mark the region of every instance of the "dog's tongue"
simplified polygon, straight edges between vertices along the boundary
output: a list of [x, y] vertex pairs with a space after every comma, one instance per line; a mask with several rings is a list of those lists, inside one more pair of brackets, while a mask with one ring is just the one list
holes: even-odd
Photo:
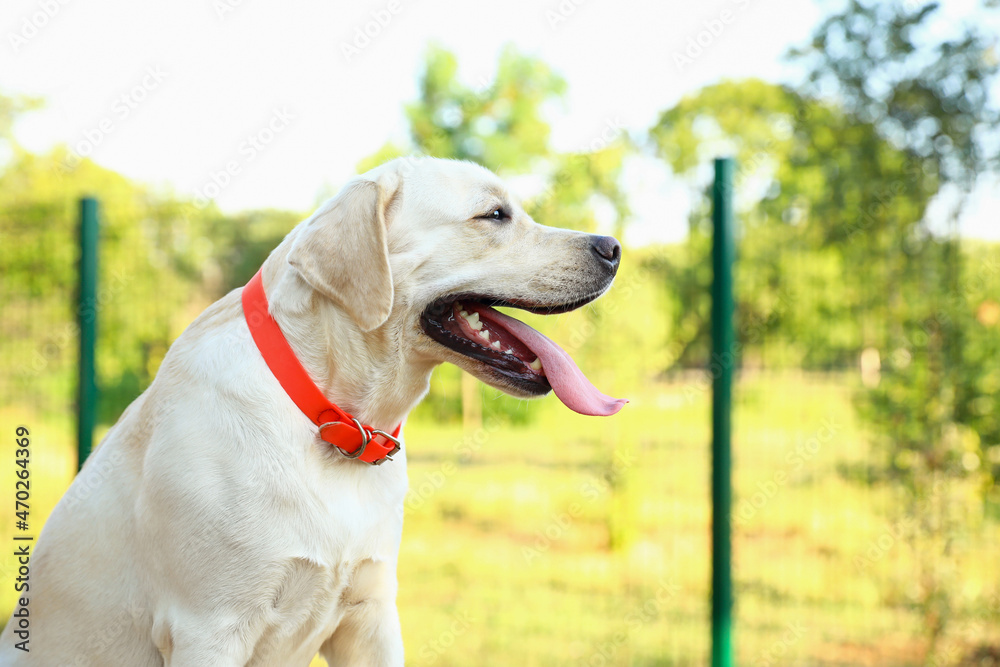
[[594, 387], [568, 354], [554, 342], [524, 323], [493, 309], [485, 316], [496, 322], [516, 337], [537, 356], [541, 363], [546, 377], [557, 397], [569, 408], [584, 415], [607, 416], [615, 414], [627, 403], [627, 399], [615, 399], [604, 394]]

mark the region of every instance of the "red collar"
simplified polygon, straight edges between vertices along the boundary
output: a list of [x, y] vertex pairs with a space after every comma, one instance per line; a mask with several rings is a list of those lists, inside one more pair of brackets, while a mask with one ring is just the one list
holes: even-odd
[[268, 367], [292, 401], [319, 429], [319, 438], [336, 447], [344, 456], [377, 465], [389, 459], [400, 450], [399, 435], [402, 423], [390, 434], [363, 424], [327, 399], [300, 363], [269, 311], [260, 270], [243, 289], [242, 302], [245, 318], [252, 336]]

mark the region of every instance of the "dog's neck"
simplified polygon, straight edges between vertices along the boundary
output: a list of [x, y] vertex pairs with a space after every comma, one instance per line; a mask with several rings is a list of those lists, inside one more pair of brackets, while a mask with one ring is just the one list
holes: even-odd
[[328, 299], [312, 290], [287, 263], [279, 248], [264, 265], [264, 279], [272, 314], [296, 355], [328, 399], [364, 423], [390, 433], [426, 394], [434, 364], [425, 360], [406, 358], [400, 343], [402, 330], [397, 318], [390, 317], [387, 324], [373, 331], [362, 333], [348, 315]]

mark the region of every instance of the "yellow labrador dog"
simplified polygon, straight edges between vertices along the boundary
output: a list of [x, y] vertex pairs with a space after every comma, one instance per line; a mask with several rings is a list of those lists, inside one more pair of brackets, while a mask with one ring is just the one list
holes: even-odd
[[[615, 239], [542, 226], [529, 219], [492, 172], [465, 162], [424, 158], [394, 160], [362, 175], [292, 231], [265, 262], [257, 280], [263, 320], [244, 312], [249, 287], [234, 291], [207, 309], [173, 344], [151, 386], [123, 413], [48, 520], [33, 556], [27, 597], [30, 631], [10, 621], [1, 638], [0, 665], [143, 667], [306, 666], [318, 651], [333, 666], [403, 666], [404, 656], [396, 607], [396, 565], [407, 485], [405, 447], [369, 462], [356, 456], [368, 441], [393, 445], [392, 433], [427, 392], [432, 368], [447, 361], [513, 396], [529, 398], [553, 391], [569, 408], [584, 414], [611, 415], [625, 403], [596, 391], [565, 352], [530, 327], [493, 309], [497, 304], [542, 313], [566, 312], [591, 301], [610, 288], [622, 251]], [[300, 363], [304, 382], [347, 415], [320, 425], [286, 386], [285, 374]], [[266, 319], [292, 358], [278, 362], [250, 329]], [[331, 429], [357, 441], [343, 446], [329, 442]]]

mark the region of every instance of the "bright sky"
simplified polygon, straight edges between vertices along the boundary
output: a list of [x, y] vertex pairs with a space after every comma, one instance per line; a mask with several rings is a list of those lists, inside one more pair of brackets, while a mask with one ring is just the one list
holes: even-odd
[[[489, 80], [504, 43], [543, 59], [568, 80], [567, 103], [553, 112], [554, 142], [559, 149], [581, 149], [612, 127], [638, 135], [683, 95], [722, 78], [758, 77], [778, 81], [794, 74], [780, 59], [786, 48], [805, 39], [821, 16], [818, 5], [801, 0], [712, 0], [684, 5], [630, 0], [514, 0], [463, 3], [443, 0], [378, 0], [352, 3], [260, 0], [175, 0], [157, 3], [116, 0], [5, 0], [0, 23], [0, 91], [43, 96], [48, 107], [17, 125], [16, 136], [29, 150], [42, 152], [60, 142], [129, 177], [195, 196], [213, 198], [226, 211], [269, 206], [307, 211], [354, 173], [357, 162], [390, 139], [406, 137], [402, 106], [416, 97], [417, 75], [428, 44], [435, 42], [458, 54], [463, 78], [472, 85]], [[675, 240], [686, 233], [687, 193], [656, 160], [638, 159], [629, 165], [625, 182], [637, 215], [627, 241]], [[963, 229], [972, 236], [1000, 238], [994, 212], [1000, 208], [1000, 183], [984, 189]], [[682, 68], [674, 60], [700, 32], [715, 29], [710, 41]]]

